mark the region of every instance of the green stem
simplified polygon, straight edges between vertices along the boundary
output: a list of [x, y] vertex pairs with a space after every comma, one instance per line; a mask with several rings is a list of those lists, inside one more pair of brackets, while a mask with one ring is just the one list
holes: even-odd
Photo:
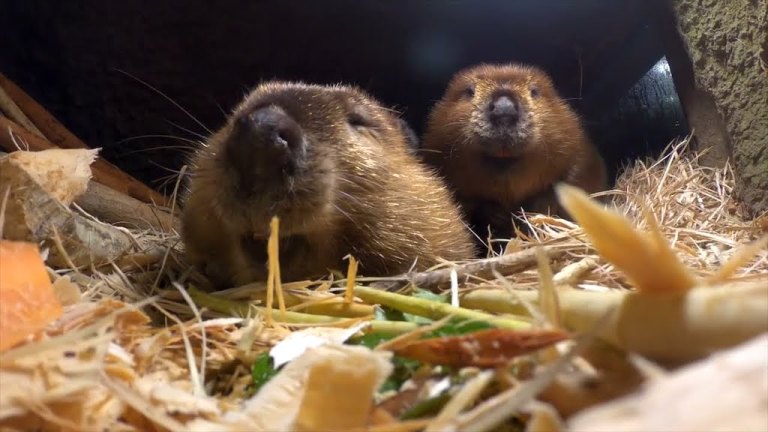
[[[238, 301], [237, 302], [211, 295], [194, 288], [190, 288], [188, 292], [190, 296], [196, 304], [207, 308], [216, 312], [241, 316], [246, 316], [250, 310], [255, 310], [262, 314], [266, 313], [267, 308], [259, 306], [254, 306], [246, 302]], [[283, 319], [279, 310], [272, 308], [272, 315], [276, 321], [294, 324], [320, 324], [336, 322], [342, 320], [342, 318], [320, 315], [309, 314], [291, 311], [286, 311]]]
[[370, 332], [373, 333], [388, 335], [397, 335], [413, 331], [420, 326], [416, 323], [404, 321], [394, 321], [375, 320], [371, 321]]
[[408, 313], [436, 320], [450, 315], [460, 318], [485, 321], [502, 328], [515, 329], [523, 329], [530, 328], [530, 323], [525, 321], [499, 317], [485, 313], [420, 298], [393, 293], [382, 290], [367, 287], [357, 286], [353, 293], [367, 303], [382, 305]]
[[[258, 306], [252, 306], [241, 301], [233, 301], [208, 294], [195, 288], [189, 288], [188, 293], [195, 303], [216, 312], [242, 316], [246, 316], [251, 308], [262, 314], [266, 314], [266, 308]], [[272, 314], [276, 321], [292, 324], [324, 324], [344, 321], [348, 321], [350, 318], [344, 318], [303, 313], [291, 311], [286, 311], [285, 319], [281, 320], [280, 310], [274, 309]], [[374, 333], [389, 334], [402, 334], [416, 329], [419, 326], [415, 323], [400, 321], [386, 321], [372, 320], [369, 331]]]

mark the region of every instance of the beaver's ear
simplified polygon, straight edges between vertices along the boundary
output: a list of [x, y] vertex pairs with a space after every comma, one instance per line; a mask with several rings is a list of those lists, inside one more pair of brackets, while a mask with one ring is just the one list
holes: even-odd
[[413, 153], [420, 149], [420, 142], [413, 128], [409, 125], [407, 121], [401, 118], [398, 118], [398, 123], [401, 130], [405, 138], [406, 144], [409, 150]]

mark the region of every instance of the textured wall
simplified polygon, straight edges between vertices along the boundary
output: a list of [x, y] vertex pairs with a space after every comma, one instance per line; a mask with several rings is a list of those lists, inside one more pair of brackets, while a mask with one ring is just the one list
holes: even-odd
[[[697, 86], [711, 95], [724, 122], [730, 139], [730, 153], [737, 177], [737, 194], [754, 213], [768, 212], [768, 0], [672, 0], [678, 19], [679, 27], [692, 61]], [[700, 141], [708, 138], [699, 136]]]

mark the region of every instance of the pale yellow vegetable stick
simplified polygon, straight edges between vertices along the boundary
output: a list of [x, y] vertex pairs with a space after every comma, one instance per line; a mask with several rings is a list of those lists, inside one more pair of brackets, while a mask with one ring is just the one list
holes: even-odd
[[[679, 260], [669, 245], [657, 230], [650, 234], [638, 232], [625, 217], [598, 204], [579, 188], [562, 183], [555, 187], [559, 201], [587, 234], [599, 254], [625, 273], [630, 282], [642, 293], [678, 293], [687, 291], [696, 284], [696, 280]], [[655, 220], [649, 220], [649, 225], [655, 228]]]
[[548, 260], [541, 249], [537, 247], [537, 258], [540, 283], [539, 292], [539, 306], [549, 322], [555, 328], [561, 328], [560, 310], [557, 293], [554, 283], [552, 271]]
[[[279, 308], [281, 315], [281, 319], [285, 319], [286, 308], [284, 296], [282, 287], [279, 260], [279, 220], [277, 217], [273, 217], [270, 224], [271, 232], [268, 242], [268, 256], [270, 273], [272, 276], [273, 289], [276, 291], [278, 300]], [[270, 308], [272, 306], [271, 302], [269, 306]]]
[[[621, 290], [613, 290], [606, 292], [593, 292], [576, 289], [563, 290], [558, 293], [562, 322], [565, 328], [579, 332], [588, 331], [611, 310], [617, 311], [599, 332], [600, 338], [626, 350], [636, 352], [653, 360], [675, 362], [696, 359], [721, 349], [733, 346], [768, 330], [768, 277], [756, 280], [734, 281], [716, 286], [698, 286], [684, 293], [651, 295]], [[525, 314], [521, 301], [535, 302], [539, 294], [535, 291], [518, 291], [516, 297], [501, 289], [480, 289], [467, 292], [462, 298], [462, 306], [469, 308], [479, 308], [487, 312]]]
[[347, 282], [345, 294], [344, 298], [346, 303], [351, 303], [354, 299], [354, 290], [357, 273], [358, 264], [353, 255], [349, 255], [349, 263], [347, 275]]

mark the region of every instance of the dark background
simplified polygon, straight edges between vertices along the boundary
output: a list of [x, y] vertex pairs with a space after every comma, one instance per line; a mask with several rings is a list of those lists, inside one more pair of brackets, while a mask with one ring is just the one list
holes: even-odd
[[[104, 148], [102, 155], [131, 174], [159, 188], [164, 177], [181, 166], [192, 141], [221, 125], [228, 110], [258, 81], [274, 78], [328, 83], [345, 82], [360, 85], [388, 105], [399, 108], [416, 131], [421, 132], [429, 107], [440, 97], [450, 76], [459, 69], [480, 62], [525, 62], [538, 65], [551, 74], [561, 94], [581, 113], [590, 133], [615, 174], [621, 164], [635, 157], [656, 154], [672, 140], [688, 132], [664, 57], [665, 51], [657, 25], [662, 13], [657, 1], [625, 0], [481, 0], [447, 1], [406, 0], [204, 1], [200, 0], [134, 1], [81, 0], [61, 2], [37, 0], [0, 0], [0, 70], [34, 97], [90, 146]], [[200, 124], [148, 86], [156, 88], [193, 115]]]

